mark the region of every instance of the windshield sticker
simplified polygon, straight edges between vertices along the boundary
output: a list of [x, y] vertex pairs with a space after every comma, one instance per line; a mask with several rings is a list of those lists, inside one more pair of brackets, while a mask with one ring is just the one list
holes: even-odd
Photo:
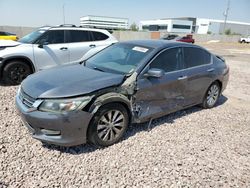
[[149, 49], [142, 47], [136, 46], [131, 50], [134, 50], [140, 52], [146, 53]]

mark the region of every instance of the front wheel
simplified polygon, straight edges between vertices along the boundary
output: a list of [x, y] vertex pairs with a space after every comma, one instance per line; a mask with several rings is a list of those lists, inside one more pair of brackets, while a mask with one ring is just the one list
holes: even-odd
[[112, 103], [114, 104], [108, 104], [101, 107], [95, 115], [92, 121], [89, 126], [88, 135], [88, 140], [94, 144], [100, 146], [105, 146], [103, 147], [109, 146], [119, 141], [123, 136], [127, 129], [129, 122], [129, 117], [128, 113], [126, 109], [123, 105], [116, 103]]
[[3, 70], [3, 80], [5, 84], [12, 85], [19, 85], [26, 77], [32, 73], [32, 71], [30, 67], [26, 62], [20, 61], [12, 61], [7, 63]]
[[219, 99], [221, 87], [220, 86], [218, 83], [219, 82], [215, 82], [211, 84], [207, 91], [205, 96], [203, 100], [202, 107], [205, 108], [210, 108], [214, 107], [218, 100]]

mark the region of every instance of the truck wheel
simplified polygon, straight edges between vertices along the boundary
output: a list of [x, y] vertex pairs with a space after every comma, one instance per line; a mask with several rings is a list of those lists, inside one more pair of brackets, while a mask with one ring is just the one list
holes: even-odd
[[22, 61], [15, 61], [17, 60], [9, 62], [8, 62], [4, 68], [3, 69], [3, 80], [4, 84], [11, 85], [19, 85], [26, 77], [32, 73], [32, 71], [30, 67], [26, 62]]

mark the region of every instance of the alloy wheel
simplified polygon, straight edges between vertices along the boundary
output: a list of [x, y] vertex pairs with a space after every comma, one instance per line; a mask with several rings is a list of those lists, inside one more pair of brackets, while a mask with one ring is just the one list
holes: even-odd
[[98, 122], [97, 127], [97, 131], [98, 137], [102, 140], [106, 142], [112, 141], [121, 135], [125, 127], [125, 118], [122, 112], [118, 110], [111, 110], [102, 115]]
[[209, 106], [213, 106], [216, 102], [219, 96], [220, 88], [219, 89], [218, 85], [215, 84], [211, 86], [207, 94], [207, 103]]

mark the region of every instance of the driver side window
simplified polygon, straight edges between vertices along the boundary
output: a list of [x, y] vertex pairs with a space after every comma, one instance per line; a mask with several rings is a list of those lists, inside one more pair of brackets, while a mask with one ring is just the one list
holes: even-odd
[[156, 68], [164, 70], [167, 74], [167, 72], [171, 72], [183, 69], [183, 60], [182, 49], [180, 48], [172, 48], [174, 49], [169, 49], [164, 51], [157, 56], [150, 65], [150, 68]]

